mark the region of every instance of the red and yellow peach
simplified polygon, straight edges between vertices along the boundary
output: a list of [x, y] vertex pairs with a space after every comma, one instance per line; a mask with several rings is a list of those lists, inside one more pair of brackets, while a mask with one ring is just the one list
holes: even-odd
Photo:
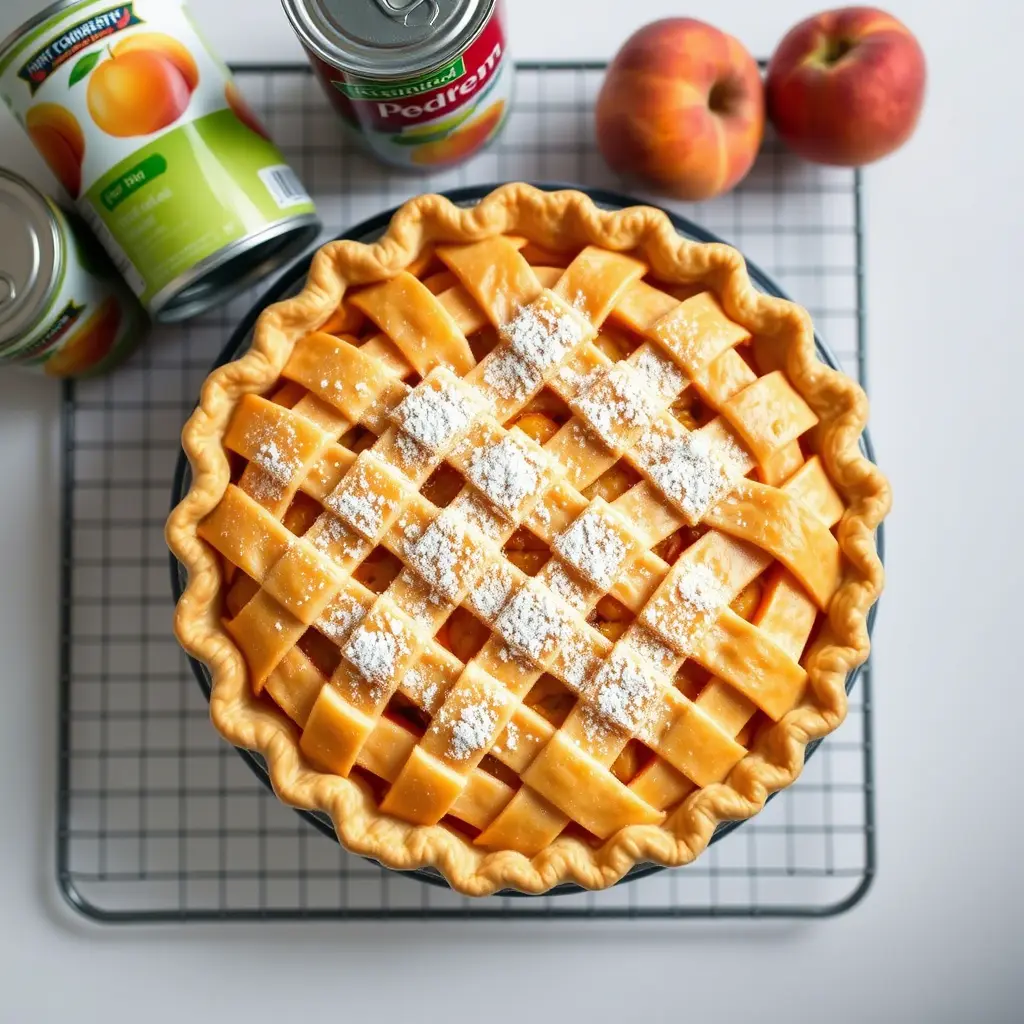
[[689, 18], [669, 18], [645, 26], [628, 39], [611, 63], [596, 103], [597, 144], [609, 165], [620, 174], [641, 179], [670, 194], [693, 200], [706, 199], [734, 187], [747, 173], [755, 160], [762, 139], [764, 122], [763, 88], [758, 67], [750, 53], [734, 38], [705, 23]]
[[782, 40], [768, 67], [766, 90], [769, 116], [782, 140], [804, 158], [823, 163], [849, 166], [862, 165], [883, 157], [903, 144], [914, 131], [923, 103], [926, 75], [924, 52], [908, 28], [892, 16], [872, 7], [852, 7], [818, 14], [796, 25]]

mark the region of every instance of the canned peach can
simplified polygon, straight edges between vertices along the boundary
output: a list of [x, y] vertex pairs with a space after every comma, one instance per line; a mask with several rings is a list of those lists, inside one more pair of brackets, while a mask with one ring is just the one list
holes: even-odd
[[245, 103], [225, 66], [206, 47], [181, 0], [136, 0], [115, 5], [105, 0], [65, 0], [50, 6], [0, 44], [0, 93], [141, 301], [157, 321], [181, 320], [229, 297], [305, 246], [320, 230], [314, 207], [301, 183]]
[[510, 108], [514, 69], [507, 52], [502, 6], [497, 0], [282, 0], [285, 11], [333, 105], [348, 125], [361, 136], [368, 148], [383, 161], [403, 168], [427, 170], [463, 162], [491, 142], [500, 133]]
[[114, 367], [133, 351], [146, 332], [146, 315], [94, 239], [47, 197], [17, 175], [0, 169], [0, 282], [0, 362], [39, 370], [53, 377], [77, 377], [98, 374]]

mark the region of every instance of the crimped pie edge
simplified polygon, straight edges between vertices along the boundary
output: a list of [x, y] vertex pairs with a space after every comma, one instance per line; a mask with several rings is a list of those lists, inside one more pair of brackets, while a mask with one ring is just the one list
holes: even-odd
[[[271, 305], [258, 318], [251, 348], [240, 358], [214, 370], [203, 385], [199, 404], [184, 427], [181, 441], [192, 468], [192, 488], [167, 520], [166, 535], [170, 548], [188, 571], [188, 583], [175, 611], [175, 633], [186, 651], [208, 665], [212, 679], [211, 718], [229, 742], [264, 755], [275, 792], [287, 804], [329, 814], [345, 847], [397, 870], [434, 866], [462, 894], [481, 896], [509, 887], [536, 894], [568, 881], [593, 889], [610, 886], [639, 861], [675, 866], [691, 862], [707, 845], [718, 822], [757, 814], [771, 793], [790, 784], [801, 772], [806, 744], [833, 731], [847, 714], [846, 677], [869, 653], [867, 614], [882, 589], [883, 573], [873, 534], [891, 504], [888, 481], [858, 448], [869, 410], [866, 395], [855, 382], [817, 360], [810, 316], [797, 304], [758, 292], [750, 282], [741, 254], [730, 246], [683, 240], [663, 211], [643, 206], [605, 212], [579, 191], [544, 192], [521, 182], [500, 187], [471, 208], [459, 207], [439, 195], [422, 195], [401, 206], [381, 240], [369, 245], [347, 240], [327, 243], [315, 254], [304, 290], [294, 297]], [[705, 283], [717, 294], [727, 315], [775, 348], [791, 383], [820, 418], [817, 434], [820, 458], [849, 506], [836, 532], [847, 566], [823, 628], [805, 661], [809, 682], [804, 702], [764, 732], [724, 782], [695, 791], [660, 825], [627, 826], [596, 849], [565, 835], [535, 856], [479, 849], [440, 825], [417, 826], [382, 814], [364, 787], [353, 780], [315, 770], [303, 761], [294, 724], [253, 695], [243, 658], [219, 621], [220, 563], [215, 553], [196, 535], [199, 522], [219, 503], [231, 479], [222, 438], [241, 395], [267, 390], [279, 376], [297, 341], [326, 321], [339, 304], [346, 287], [394, 276], [432, 242], [468, 242], [503, 233], [522, 235], [548, 248], [594, 245], [617, 251], [640, 249], [659, 279]]]

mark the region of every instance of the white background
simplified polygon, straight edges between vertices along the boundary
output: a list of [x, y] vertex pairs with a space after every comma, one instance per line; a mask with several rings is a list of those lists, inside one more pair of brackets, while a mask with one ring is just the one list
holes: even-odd
[[[880, 872], [865, 902], [843, 918], [808, 924], [522, 925], [369, 924], [201, 926], [114, 930], [85, 925], [62, 906], [52, 879], [57, 590], [57, 387], [17, 373], [0, 374], [0, 652], [0, 1021], [161, 1021], [235, 1019], [449, 1020], [668, 1020], [732, 1018], [910, 1021], [998, 1021], [1024, 1018], [1021, 757], [1021, 569], [1020, 395], [1024, 200], [1021, 75], [1024, 8], [1016, 0], [939, 3], [934, 0], [890, 0], [888, 7], [916, 30], [929, 60], [929, 94], [921, 129], [905, 150], [868, 171], [868, 298], [874, 440], [897, 500], [888, 528], [889, 581], [876, 632], [876, 713]], [[642, 22], [669, 13], [699, 15], [741, 38], [756, 55], [768, 54], [785, 29], [816, 7], [801, 0], [634, 0], [510, 0], [511, 41], [518, 57], [606, 57]], [[227, 60], [301, 58], [276, 0], [193, 0], [193, 13]], [[0, 163], [53, 183], [12, 120], [0, 113]], [[0, 0], [0, 38], [38, 8], [34, 0]]]

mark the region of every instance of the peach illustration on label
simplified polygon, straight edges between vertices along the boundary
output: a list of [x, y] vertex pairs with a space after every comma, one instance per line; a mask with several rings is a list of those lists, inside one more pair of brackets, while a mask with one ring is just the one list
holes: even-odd
[[413, 163], [423, 166], [434, 166], [458, 161], [464, 158], [482, 144], [496, 129], [501, 122], [505, 106], [505, 100], [499, 100], [446, 138], [425, 144], [415, 150], [412, 155]]
[[144, 51], [159, 54], [174, 64], [185, 80], [190, 92], [195, 90], [199, 80], [199, 72], [193, 57], [181, 42], [163, 33], [143, 32], [123, 38], [112, 46], [111, 51], [115, 57], [134, 51]]
[[78, 198], [81, 186], [81, 168], [85, 146], [84, 137], [80, 126], [74, 115], [64, 107], [55, 103], [41, 103], [29, 108], [25, 115], [25, 127], [36, 148], [52, 171], [72, 198]]
[[82, 326], [65, 344], [62, 349], [45, 362], [44, 371], [48, 376], [63, 377], [76, 376], [96, 367], [110, 352], [116, 340], [121, 323], [121, 310], [117, 299], [112, 296], [107, 298]]
[[87, 89], [87, 105], [94, 121], [104, 132], [117, 137], [127, 137], [152, 134], [177, 120], [185, 111], [200, 77], [195, 62], [185, 47], [171, 37], [156, 33], [143, 33], [123, 40], [110, 49], [108, 59], [100, 62], [90, 76]]
[[258, 135], [270, 141], [270, 136], [254, 112], [240, 92], [234, 82], [230, 81], [225, 85], [225, 99], [229, 108], [242, 124]]

